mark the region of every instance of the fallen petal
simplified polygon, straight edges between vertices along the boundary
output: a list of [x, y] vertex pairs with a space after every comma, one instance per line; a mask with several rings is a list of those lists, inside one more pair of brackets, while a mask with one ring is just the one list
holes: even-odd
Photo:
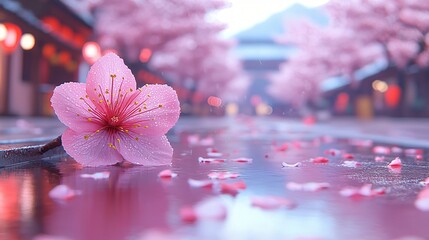
[[328, 163], [329, 161], [330, 160], [324, 157], [315, 157], [317, 158], [312, 158], [311, 157], [310, 162], [315, 163]]
[[218, 158], [207, 158], [199, 157], [198, 160], [201, 163], [223, 163], [227, 160], [224, 159]]
[[188, 179], [188, 183], [191, 187], [200, 188], [212, 188], [214, 183], [210, 180], [202, 180]]
[[344, 161], [342, 165], [343, 166], [347, 167], [354, 168], [358, 167], [362, 165], [362, 163], [355, 161]]
[[416, 155], [416, 160], [423, 160], [423, 156], [419, 154], [420, 155]]
[[391, 151], [389, 147], [381, 146], [375, 146], [373, 149], [373, 153], [377, 154], [381, 154], [386, 155], [390, 154]]
[[254, 160], [250, 158], [234, 158], [236, 159], [231, 159], [231, 161], [241, 163], [250, 163]]
[[385, 159], [385, 157], [383, 156], [376, 156], [374, 160], [377, 162], [383, 162]]
[[402, 166], [402, 163], [400, 158], [398, 157], [397, 157], [389, 163], [388, 166], [394, 168], [398, 168]]
[[110, 174], [110, 172], [97, 172], [99, 173], [89, 174], [81, 174], [80, 176], [83, 178], [91, 178], [97, 180], [101, 179], [105, 179], [109, 178]]
[[325, 182], [313, 182], [303, 183], [289, 182], [286, 184], [286, 188], [293, 191], [306, 191], [313, 192], [322, 190], [327, 189], [330, 187], [330, 184]]
[[429, 188], [426, 188], [419, 193], [415, 202], [415, 206], [420, 210], [425, 211], [429, 211]]
[[225, 171], [223, 172], [212, 172], [208, 174], [208, 177], [211, 179], [217, 179], [222, 180], [226, 179], [235, 178], [239, 177], [240, 175], [237, 173]]
[[298, 167], [302, 165], [302, 163], [300, 162], [296, 162], [298, 163], [291, 164], [284, 162], [282, 162], [282, 167]]
[[182, 207], [180, 210], [180, 214], [182, 221], [186, 222], [191, 223], [195, 222], [197, 219], [197, 215], [193, 207], [187, 206], [186, 207]]
[[244, 181], [237, 181], [239, 182], [229, 183], [220, 183], [220, 192], [226, 194], [235, 195], [240, 191], [238, 190], [242, 190], [246, 189], [246, 183], [245, 185]]
[[417, 155], [421, 155], [423, 154], [423, 150], [421, 149], [405, 149], [404, 153], [406, 154], [404, 155], [412, 156]]
[[372, 184], [366, 184], [359, 188], [353, 187], [346, 187], [344, 188], [339, 192], [341, 196], [348, 197], [369, 197], [383, 195], [389, 190], [387, 188], [381, 187], [376, 189], [372, 189]]
[[327, 149], [329, 150], [325, 150], [325, 154], [334, 156], [338, 156], [340, 153], [341, 155], [341, 151], [337, 149]]
[[169, 169], [168, 169], [161, 171], [158, 175], [158, 177], [163, 178], [173, 178], [177, 176], [177, 174], [173, 172]]
[[354, 159], [354, 155], [347, 153], [346, 152], [343, 156], [344, 159]]
[[398, 147], [392, 147], [391, 150], [392, 153], [399, 154], [403, 152], [403, 149]]
[[288, 144], [286, 143], [281, 144], [283, 145], [277, 146], [275, 147], [275, 151], [281, 152], [285, 152], [288, 148]]
[[76, 196], [81, 194], [81, 191], [71, 189], [71, 188], [66, 185], [59, 185], [55, 187], [49, 192], [49, 196], [54, 199], [63, 200], [68, 200], [73, 198]]
[[251, 197], [251, 205], [265, 210], [272, 210], [281, 208], [285, 208], [290, 209], [295, 207], [294, 203], [288, 199], [282, 197], [276, 196], [254, 196], [256, 197]]

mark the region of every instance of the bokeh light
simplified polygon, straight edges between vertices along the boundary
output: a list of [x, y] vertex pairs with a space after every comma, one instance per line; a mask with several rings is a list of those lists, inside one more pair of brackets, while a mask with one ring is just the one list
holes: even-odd
[[22, 35], [20, 42], [21, 47], [25, 50], [31, 50], [35, 45], [35, 39], [33, 35], [29, 33], [26, 33]]

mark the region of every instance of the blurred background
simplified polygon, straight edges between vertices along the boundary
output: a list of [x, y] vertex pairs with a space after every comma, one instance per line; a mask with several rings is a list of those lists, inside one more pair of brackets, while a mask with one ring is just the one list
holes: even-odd
[[84, 82], [91, 64], [107, 52], [114, 52], [123, 58], [135, 75], [138, 85], [151, 84], [170, 84], [177, 92], [181, 103], [183, 115], [216, 116], [244, 114], [249, 115], [268, 115], [303, 118], [308, 122], [329, 119], [336, 116], [352, 116], [367, 120], [377, 116], [400, 117], [429, 117], [429, 1], [415, 0], [384, 1], [380, 0], [224, 0], [0, 0], [0, 115], [5, 116], [53, 116], [50, 100], [54, 87], [65, 82]]

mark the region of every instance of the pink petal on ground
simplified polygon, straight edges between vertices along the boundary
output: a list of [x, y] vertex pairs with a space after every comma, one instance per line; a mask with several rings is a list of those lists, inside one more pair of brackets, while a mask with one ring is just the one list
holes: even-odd
[[211, 136], [204, 138], [203, 138], [199, 141], [199, 145], [204, 146], [210, 146], [214, 144], [214, 141], [213, 137], [209, 137]]
[[322, 190], [327, 189], [330, 187], [330, 184], [325, 182], [315, 182], [301, 183], [303, 184], [293, 182], [289, 182], [286, 184], [286, 188], [293, 191], [306, 191], [313, 192]]
[[416, 155], [416, 160], [423, 160], [423, 156], [419, 154], [420, 155]]
[[[133, 92], [136, 88], [136, 82], [134, 77], [132, 73], [129, 68], [125, 65], [123, 60], [114, 53], [108, 53], [102, 57], [92, 65], [86, 79], [86, 92], [91, 100], [96, 100], [98, 104], [99, 94], [104, 95], [106, 99], [110, 99], [110, 94], [117, 94], [120, 88], [123, 93], [130, 90], [130, 88]], [[112, 87], [112, 79], [111, 75], [117, 75], [113, 81], [113, 90]], [[107, 88], [108, 93], [104, 92]], [[100, 94], [100, 87], [102, 92]]]
[[199, 157], [198, 160], [201, 163], [223, 163], [227, 160], [224, 159], [216, 158], [209, 158]]
[[285, 163], [287, 162], [282, 162], [282, 167], [291, 167], [291, 168], [295, 167], [299, 167], [303, 164], [301, 162], [297, 162], [293, 164]]
[[211, 179], [217, 179], [222, 180], [226, 179], [235, 178], [239, 177], [240, 175], [237, 173], [225, 171], [223, 172], [212, 172], [208, 174], [208, 177]]
[[419, 210], [424, 211], [429, 211], [429, 188], [426, 188], [419, 193], [415, 202], [415, 205]]
[[386, 155], [390, 154], [391, 151], [389, 147], [381, 146], [374, 146], [373, 151], [373, 153], [377, 154], [381, 154]]
[[155, 136], [145, 137], [135, 134], [130, 131], [127, 135], [122, 135], [118, 144], [118, 149], [119, 153], [121, 153], [125, 160], [135, 164], [147, 166], [153, 166], [170, 165], [172, 160], [173, 150], [166, 136]]
[[387, 189], [383, 187], [378, 188], [376, 189], [372, 189], [372, 184], [366, 184], [359, 188], [353, 187], [347, 187], [343, 188], [340, 192], [340, 196], [341, 195], [345, 197], [367, 197], [383, 195], [387, 192]]
[[362, 165], [362, 163], [355, 161], [344, 161], [342, 165], [343, 166], [347, 167], [354, 168], [358, 167]]
[[355, 158], [354, 155], [348, 153], [344, 153], [346, 154], [343, 154], [343, 158], [346, 159], [354, 159]]
[[376, 156], [374, 160], [377, 162], [383, 162], [385, 159], [385, 157], [383, 156]]
[[402, 163], [400, 158], [398, 157], [397, 157], [389, 163], [388, 166], [394, 168], [398, 168], [402, 166]]
[[391, 152], [395, 154], [399, 154], [403, 152], [403, 149], [399, 147], [392, 147], [391, 150]]
[[88, 174], [81, 174], [80, 176], [83, 178], [91, 178], [97, 180], [101, 179], [105, 179], [109, 178], [110, 174], [110, 172], [96, 172], [98, 173]]
[[97, 166], [112, 165], [119, 162], [123, 162], [123, 157], [115, 150], [108, 145], [111, 141], [111, 137], [106, 131], [102, 131], [90, 137], [86, 137], [91, 134], [85, 133], [78, 133], [68, 128], [62, 135], [62, 144], [66, 152], [78, 162], [83, 165], [88, 166]]
[[337, 156], [341, 154], [341, 151], [337, 149], [328, 149], [327, 151], [326, 149], [324, 153], [328, 155]]
[[197, 219], [197, 215], [193, 207], [187, 206], [180, 208], [180, 214], [182, 221], [186, 222], [191, 223], [195, 222]]
[[329, 161], [330, 160], [324, 157], [315, 157], [317, 158], [312, 158], [311, 157], [310, 162], [315, 163], [328, 163]]
[[71, 189], [71, 188], [66, 185], [59, 185], [55, 187], [49, 192], [49, 196], [54, 199], [61, 200], [68, 200], [73, 198], [76, 196], [81, 194], [81, 191]]
[[240, 191], [238, 190], [242, 190], [246, 189], [246, 183], [245, 185], [244, 181], [237, 181], [239, 182], [229, 183], [220, 183], [220, 192], [225, 194], [229, 194], [234, 196], [235, 195]]
[[158, 177], [163, 178], [175, 178], [177, 175], [177, 173], [173, 173], [170, 169], [168, 169], [161, 171], [158, 175]]
[[254, 196], [256, 197], [251, 197], [251, 204], [252, 206], [260, 208], [264, 210], [272, 210], [281, 208], [285, 208], [290, 209], [295, 207], [294, 203], [288, 199], [282, 197], [276, 196]]
[[421, 149], [405, 149], [405, 155], [409, 156], [420, 155], [418, 154], [422, 155], [423, 154], [423, 150]]
[[196, 134], [191, 134], [193, 135], [189, 135], [188, 134], [187, 139], [188, 144], [193, 145], [198, 145], [200, 140], [200, 136]]
[[281, 144], [283, 145], [277, 146], [275, 147], [275, 151], [282, 152], [284, 152], [288, 150], [288, 144], [286, 143]]
[[[100, 128], [98, 123], [94, 121], [88, 121], [88, 118], [94, 117], [92, 113], [88, 111], [89, 108], [94, 106], [89, 99], [86, 98], [85, 83], [65, 83], [53, 89], [55, 90], [51, 99], [51, 103], [54, 110], [60, 121], [68, 127], [75, 131], [82, 132], [94, 132]], [[86, 101], [90, 106], [90, 107], [85, 103]]]
[[[140, 127], [130, 128], [130, 131], [147, 136], [160, 136], [166, 134], [176, 123], [180, 114], [180, 104], [176, 92], [170, 86], [164, 85], [156, 85], [152, 84], [150, 85], [146, 85], [133, 93], [133, 99], [131, 104], [134, 105], [133, 102], [140, 104], [144, 102], [146, 106], [141, 106], [142, 114], [134, 114], [134, 117], [129, 118], [124, 121], [123, 125], [133, 126], [140, 123]], [[124, 115], [136, 108], [134, 106], [129, 108], [129, 110]]]
[[423, 186], [429, 186], [429, 177], [427, 178], [423, 181], [420, 181], [419, 184]]
[[214, 184], [212, 180], [202, 180], [188, 179], [188, 183], [191, 187], [200, 188], [212, 188]]
[[250, 158], [234, 158], [236, 159], [231, 159], [231, 161], [241, 163], [250, 163], [254, 160]]

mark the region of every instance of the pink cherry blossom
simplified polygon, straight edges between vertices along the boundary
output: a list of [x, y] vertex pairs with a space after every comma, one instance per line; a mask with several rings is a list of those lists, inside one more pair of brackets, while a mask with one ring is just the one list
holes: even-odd
[[68, 128], [61, 137], [65, 151], [77, 161], [83, 165], [90, 166], [111, 165], [120, 162], [126, 161], [136, 164], [150, 166], [170, 164], [173, 151], [165, 134], [177, 122], [180, 112], [180, 108], [176, 93], [171, 87], [164, 85], [147, 85], [136, 90], [136, 80], [121, 58], [113, 53], [108, 53], [97, 61], [91, 68], [88, 74], [86, 83], [65, 83], [55, 88], [51, 101], [53, 107], [58, 117]]
[[328, 163], [329, 161], [330, 160], [324, 157], [315, 157], [317, 158], [312, 158], [311, 157], [310, 162], [315, 163]]
[[347, 160], [343, 162], [342, 166], [353, 168], [354, 168], [358, 167], [362, 165], [362, 163], [355, 161], [351, 160]]
[[347, 187], [343, 188], [340, 192], [340, 196], [341, 195], [345, 197], [370, 197], [383, 195], [389, 190], [386, 188], [382, 187], [374, 189], [372, 188], [372, 184], [366, 184], [359, 188], [353, 187]]

